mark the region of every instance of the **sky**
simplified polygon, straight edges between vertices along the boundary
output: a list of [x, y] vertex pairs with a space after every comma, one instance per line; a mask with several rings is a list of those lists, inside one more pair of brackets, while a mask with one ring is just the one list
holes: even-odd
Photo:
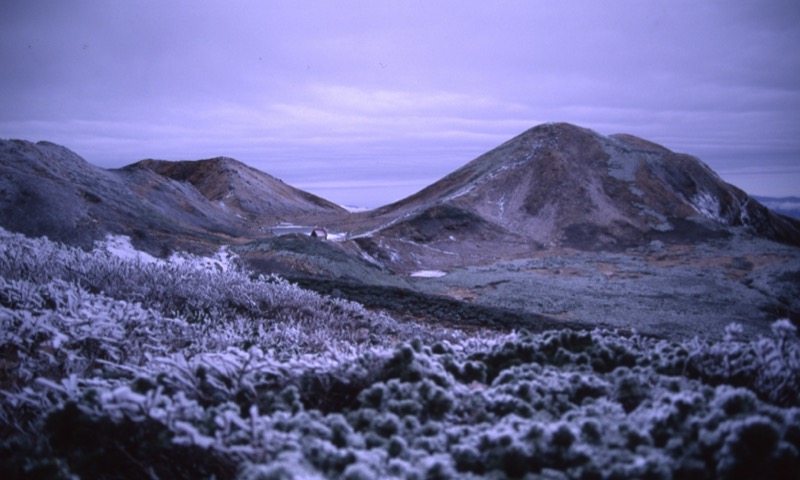
[[233, 157], [293, 185], [344, 205], [376, 207], [410, 195], [496, 146], [534, 126], [551, 121], [570, 122], [604, 134], [629, 133], [700, 158], [727, 181], [755, 195], [800, 196], [800, 3], [795, 0], [685, 1], [681, 0], [377, 1], [71, 1], [11, 0], [0, 3], [0, 137], [51, 141], [70, 148], [91, 163], [111, 169], [143, 159], [192, 160], [222, 156]]

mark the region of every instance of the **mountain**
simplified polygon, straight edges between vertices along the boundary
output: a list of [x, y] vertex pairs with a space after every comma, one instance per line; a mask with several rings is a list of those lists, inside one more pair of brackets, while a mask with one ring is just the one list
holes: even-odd
[[739, 228], [758, 236], [789, 244], [800, 245], [800, 222], [774, 213], [741, 190], [725, 182], [697, 158], [673, 152], [662, 146], [627, 134], [604, 136], [587, 129], [564, 123], [554, 123], [537, 126], [506, 142], [410, 197], [371, 212], [364, 217], [359, 243], [377, 258], [393, 258], [398, 267], [427, 252], [427, 257], [440, 266], [487, 261], [547, 248], [573, 248], [583, 250], [618, 250], [654, 241], [687, 242], [729, 235], [733, 229]]
[[[298, 189], [238, 161], [223, 157], [194, 161], [145, 160], [112, 171], [93, 166], [68, 149], [48, 142], [0, 141], [0, 223], [7, 229], [86, 246], [110, 233], [130, 235], [136, 247], [161, 256], [176, 248], [199, 252], [214, 250], [219, 244], [258, 242], [271, 237], [272, 227], [282, 222], [329, 227], [347, 234], [348, 240], [338, 244], [340, 250], [318, 249], [312, 257], [318, 260], [298, 262], [265, 248], [251, 249], [263, 264], [280, 260], [281, 268], [302, 264], [306, 273], [337, 262], [340, 254], [401, 273], [490, 263], [502, 260], [529, 257], [546, 250], [618, 251], [657, 242], [684, 244], [724, 237], [741, 232], [793, 245], [800, 245], [800, 221], [776, 214], [741, 190], [726, 183], [698, 159], [627, 134], [606, 136], [564, 122], [539, 125], [500, 145], [410, 197], [369, 212], [351, 213], [331, 202]], [[325, 267], [321, 271], [342, 271]]]
[[[412, 321], [464, 323], [470, 319], [513, 319], [516, 326], [546, 318], [560, 326], [572, 322], [628, 328], [666, 337], [722, 330], [731, 321], [742, 322], [751, 334], [767, 332], [770, 321], [785, 317], [800, 325], [800, 221], [774, 213], [739, 189], [724, 182], [698, 159], [629, 135], [602, 136], [590, 130], [563, 123], [537, 126], [493, 149], [412, 196], [373, 211], [352, 213], [229, 158], [176, 162], [145, 160], [116, 170], [95, 167], [67, 148], [46, 142], [0, 141], [0, 226], [8, 230], [87, 247], [111, 233], [128, 235], [136, 248], [161, 257], [179, 249], [207, 255], [224, 244], [256, 273], [278, 274], [310, 289], [362, 303]], [[298, 227], [321, 226], [337, 234], [333, 242], [302, 235], [275, 236], [273, 227], [284, 222]], [[434, 270], [435, 278], [417, 278], [409, 274]]]
[[286, 185], [276, 179], [232, 159], [220, 158], [190, 162], [142, 161], [121, 169], [107, 170], [90, 164], [67, 148], [47, 142], [32, 143], [20, 140], [1, 140], [0, 145], [0, 224], [7, 229], [33, 236], [47, 236], [52, 239], [86, 247], [110, 233], [130, 235], [136, 246], [152, 253], [163, 255], [176, 248], [202, 252], [217, 248], [220, 244], [263, 237], [270, 227], [283, 221], [291, 221], [316, 215], [347, 215], [344, 209], [310, 194]]
[[146, 169], [176, 181], [190, 184], [208, 201], [217, 203], [220, 208], [249, 221], [261, 221], [266, 218], [271, 219], [292, 220], [299, 216], [318, 214], [347, 213], [344, 208], [309, 193], [290, 186], [272, 176], [230, 158], [219, 157], [207, 160], [174, 162], [159, 160], [144, 160], [126, 167], [127, 170]]

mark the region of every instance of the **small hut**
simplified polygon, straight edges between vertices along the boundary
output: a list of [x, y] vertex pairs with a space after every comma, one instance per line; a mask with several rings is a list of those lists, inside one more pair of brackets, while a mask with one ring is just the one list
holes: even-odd
[[312, 231], [310, 235], [311, 237], [316, 238], [327, 239], [328, 235], [327, 231], [323, 228], [319, 227], [315, 227]]

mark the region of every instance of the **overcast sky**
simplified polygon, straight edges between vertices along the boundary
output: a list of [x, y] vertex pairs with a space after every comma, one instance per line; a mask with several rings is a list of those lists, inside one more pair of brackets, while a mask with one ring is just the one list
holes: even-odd
[[568, 121], [604, 134], [630, 133], [701, 158], [726, 180], [755, 195], [800, 195], [800, 3], [795, 0], [725, 1], [332, 1], [18, 1], [0, 4], [0, 137], [51, 141], [67, 146], [96, 166], [119, 167], [144, 158], [175, 160], [230, 156], [321, 196], [345, 205], [379, 206], [414, 192], [530, 127], [549, 121]]

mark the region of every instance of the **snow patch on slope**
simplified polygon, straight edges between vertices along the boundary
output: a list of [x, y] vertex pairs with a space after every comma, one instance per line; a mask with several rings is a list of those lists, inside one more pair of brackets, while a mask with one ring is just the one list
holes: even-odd
[[121, 259], [134, 260], [149, 264], [168, 264], [181, 265], [190, 264], [206, 270], [228, 271], [236, 268], [238, 256], [229, 250], [228, 246], [222, 246], [212, 257], [201, 257], [182, 252], [175, 252], [166, 260], [157, 258], [145, 252], [138, 250], [132, 245], [130, 237], [123, 235], [108, 234], [103, 241], [95, 242], [95, 251], [104, 251]]
[[691, 198], [690, 203], [697, 212], [710, 219], [722, 223], [728, 223], [720, 214], [721, 210], [719, 200], [709, 193], [701, 191]]
[[437, 270], [419, 270], [421, 271], [416, 271], [410, 274], [411, 277], [424, 278], [438, 278], [446, 275], [446, 272], [441, 271]]
[[137, 250], [131, 243], [130, 237], [122, 235], [118, 235], [108, 234], [103, 241], [95, 242], [95, 250], [104, 251], [112, 255], [122, 259], [133, 260], [137, 260], [144, 263], [158, 263], [160, 260], [145, 252]]

